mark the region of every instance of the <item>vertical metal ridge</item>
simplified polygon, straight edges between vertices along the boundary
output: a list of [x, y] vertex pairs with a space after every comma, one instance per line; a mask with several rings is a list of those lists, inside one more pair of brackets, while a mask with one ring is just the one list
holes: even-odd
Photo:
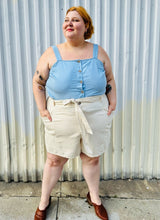
[[[159, 133], [160, 129], [160, 117], [158, 117], [160, 110], [160, 90], [158, 89], [156, 91], [156, 101], [157, 99], [156, 105], [156, 109], [155, 113], [157, 117], [156, 120], [157, 124], [156, 122], [155, 129], [156, 130], [155, 137], [155, 143], [154, 143], [156, 147], [156, 150], [155, 155], [156, 153], [155, 162], [155, 166], [154, 166], [155, 168], [153, 173], [154, 173], [157, 179], [159, 179], [160, 177], [159, 166], [160, 168], [160, 137]], [[158, 62], [157, 69], [157, 88], [159, 88], [160, 88], [160, 76], [159, 72], [160, 68], [160, 62]], [[160, 24], [158, 25], [159, 29], [159, 38], [158, 43], [159, 41], [158, 53], [158, 57], [160, 57]], [[160, 6], [160, 1], [158, 1], [159, 5], [158, 6], [159, 9], [158, 10], [159, 12]]]
[[[11, 59], [14, 60], [15, 66], [13, 74], [16, 72], [16, 78], [14, 75], [15, 80], [16, 80], [15, 84], [17, 84], [17, 87], [14, 86], [15, 94], [16, 92], [17, 99], [15, 99], [15, 105], [19, 105], [18, 112], [18, 117], [15, 119], [17, 130], [20, 136], [20, 138], [17, 137], [17, 143], [18, 161], [17, 161], [19, 168], [19, 172], [22, 173], [22, 180], [26, 182], [28, 178], [27, 177], [27, 158], [26, 151], [27, 147], [26, 138], [25, 133], [26, 135], [26, 121], [24, 116], [25, 114], [25, 108], [24, 103], [25, 105], [24, 98], [24, 91], [23, 80], [22, 71], [23, 73], [22, 60], [21, 52], [22, 48], [22, 43], [20, 39], [20, 33], [19, 14], [19, 8], [18, 2], [16, 2], [18, 3], [13, 5], [13, 19], [14, 33], [12, 34], [12, 38], [13, 38], [15, 43], [14, 48], [15, 46], [14, 50], [15, 56]], [[16, 57], [16, 59], [13, 58]], [[18, 154], [22, 153], [21, 154], [21, 155]]]
[[99, 16], [101, 13], [102, 8], [101, 7], [101, 1], [97, 2], [96, 0], [95, 3], [95, 17], [94, 15], [95, 21], [95, 27], [96, 31], [94, 35], [95, 35], [94, 37], [96, 38], [94, 38], [97, 43], [100, 44], [101, 38], [100, 34], [101, 26], [101, 17]]
[[[119, 54], [120, 44], [120, 34], [119, 30], [120, 22], [120, 3], [119, 1], [115, 1], [114, 4], [113, 23], [113, 28], [112, 32], [113, 36], [112, 49], [112, 63], [113, 71], [115, 78], [118, 73], [119, 67], [119, 60], [117, 54]], [[116, 125], [115, 120], [113, 120], [112, 131], [112, 145], [114, 148], [112, 159], [113, 159], [113, 179], [120, 178], [119, 172], [121, 168], [121, 163], [122, 153], [121, 148], [117, 145], [115, 141], [116, 135]], [[110, 22], [112, 20], [111, 18]]]
[[144, 178], [146, 170], [146, 167], [147, 159], [145, 155], [146, 155], [146, 151], [148, 151], [148, 145], [147, 147], [148, 139], [148, 123], [147, 119], [148, 111], [146, 100], [147, 84], [147, 75], [148, 71], [147, 67], [149, 55], [149, 24], [148, 26], [150, 19], [150, 7], [148, 6], [149, 2], [148, 0], [145, 5], [143, 1], [141, 4], [141, 8], [142, 6], [143, 10], [141, 14], [142, 15], [141, 20], [141, 25], [143, 32], [141, 31], [142, 36], [141, 37], [142, 44], [140, 48], [142, 52], [142, 55], [140, 52], [140, 54], [142, 58], [142, 65], [141, 69], [142, 73], [142, 92], [141, 111], [141, 134], [140, 153], [140, 164], [139, 176], [140, 178]]
[[[26, 116], [27, 126], [27, 134], [31, 134], [30, 135], [26, 135], [29, 137], [27, 141], [27, 153], [28, 175], [28, 179], [32, 180], [33, 182], [37, 181], [36, 172], [36, 159], [35, 157], [36, 153], [36, 149], [35, 140], [34, 138], [36, 133], [35, 132], [33, 121], [34, 121], [34, 109], [33, 94], [29, 93], [26, 91], [26, 93], [25, 97], [29, 99], [25, 99], [29, 101], [27, 103], [28, 105], [28, 112]], [[26, 90], [27, 90], [32, 91], [32, 77], [34, 70], [32, 73], [32, 67], [31, 69], [32, 64], [31, 57], [31, 44], [30, 37], [29, 18], [29, 8], [28, 1], [25, 1], [23, 5], [24, 23], [24, 35], [25, 37], [23, 42], [24, 44], [24, 59], [25, 71], [23, 70], [24, 71], [27, 76], [28, 74], [27, 81]], [[30, 159], [32, 162], [32, 169], [30, 166]]]
[[[34, 71], [36, 70], [36, 66], [39, 59], [43, 51], [42, 52], [43, 40], [41, 43], [41, 39], [40, 24], [40, 18], [38, 17], [42, 16], [38, 13], [40, 13], [39, 8], [40, 1], [29, 1], [30, 5], [30, 9], [32, 6], [33, 10], [31, 14], [30, 25], [33, 19], [34, 23], [32, 30], [33, 32], [32, 38], [33, 36], [32, 42], [34, 47], [35, 53], [34, 68], [35, 68]], [[33, 156], [35, 160], [36, 169], [36, 171], [39, 166], [41, 171], [39, 174], [34, 174], [39, 176], [40, 179], [42, 176], [42, 167], [41, 167], [43, 163], [44, 152], [43, 151], [44, 146], [43, 141], [43, 137], [41, 134], [42, 129], [37, 130], [37, 128], [40, 128], [40, 122], [41, 124], [40, 118], [35, 117], [34, 120], [36, 132], [35, 130], [35, 144], [36, 148], [33, 153], [35, 154]], [[36, 117], [38, 112], [36, 108]], [[34, 179], [38, 178], [39, 177], [35, 176]], [[41, 156], [40, 154], [41, 151]], [[33, 16], [33, 18], [31, 17]]]
[[[123, 109], [124, 109], [122, 115], [122, 170], [123, 170], [122, 174], [122, 178], [127, 178], [130, 170], [130, 153], [129, 155], [130, 149], [130, 136], [126, 135], [128, 131], [129, 133], [130, 131], [130, 121], [127, 121], [131, 119], [129, 118], [130, 110], [130, 102], [128, 101], [129, 99], [127, 91], [130, 86], [131, 89], [132, 85], [130, 83], [128, 71], [129, 71], [129, 52], [130, 48], [129, 47], [130, 33], [129, 29], [130, 23], [130, 1], [126, 1], [124, 5], [124, 14], [125, 16], [123, 17], [124, 21], [123, 34], [124, 37], [123, 42], [123, 47], [122, 49], [124, 58], [123, 63], [122, 71], [123, 83], [123, 97], [122, 101]], [[128, 166], [125, 165], [128, 164]]]
[[150, 116], [149, 135], [149, 141], [148, 145], [149, 149], [147, 166], [148, 166], [148, 176], [149, 180], [153, 175], [154, 163], [155, 152], [157, 151], [156, 146], [157, 145], [154, 145], [155, 136], [156, 132], [155, 127], [156, 118], [155, 109], [156, 105], [155, 98], [157, 88], [156, 81], [158, 72], [157, 71], [157, 65], [158, 59], [157, 61], [158, 50], [156, 50], [160, 47], [158, 46], [159, 42], [159, 31], [157, 27], [160, 25], [160, 23], [158, 19], [158, 9], [159, 9], [157, 1], [155, 1], [153, 5], [151, 5], [150, 30], [150, 56], [149, 58], [150, 62], [150, 66], [148, 67], [149, 71], [148, 76], [149, 74], [149, 78], [150, 84], [149, 82], [148, 95], [147, 95], [149, 98], [150, 96], [152, 101], [150, 105], [150, 111], [149, 118]]
[[[2, 4], [2, 17], [5, 18], [5, 22], [3, 19], [2, 25], [3, 31], [2, 31], [4, 43], [3, 52], [4, 56], [4, 68], [5, 66], [4, 72], [9, 73], [9, 77], [7, 73], [6, 80], [6, 90], [7, 94], [6, 98], [8, 107], [7, 109], [8, 113], [8, 119], [10, 123], [9, 130], [9, 143], [11, 148], [11, 152], [7, 151], [10, 149], [7, 149], [4, 153], [4, 155], [7, 155], [4, 160], [5, 167], [4, 172], [5, 170], [5, 181], [9, 182], [8, 181], [12, 178], [16, 181], [18, 180], [18, 172], [19, 170], [17, 164], [18, 159], [16, 134], [14, 113], [15, 103], [14, 93], [13, 86], [13, 79], [12, 75], [13, 75], [12, 69], [11, 56], [11, 47], [10, 36], [9, 23], [8, 6], [6, 1], [4, 1], [0, 4]], [[9, 158], [10, 153], [12, 156], [12, 151], [14, 156], [14, 160], [10, 160], [13, 158]], [[12, 165], [9, 167], [10, 163]], [[11, 176], [13, 173], [13, 177]]]
[[51, 44], [50, 39], [50, 17], [49, 4], [49, 0], [48, 0], [44, 2], [43, 3], [42, 8], [44, 12], [42, 15], [39, 16], [42, 17], [42, 18], [44, 22], [44, 48], [45, 48], [49, 47], [47, 46]]
[[54, 13], [53, 11], [54, 15], [54, 25], [56, 28], [54, 32], [54, 38], [55, 36], [54, 44], [59, 44], [61, 41], [61, 37], [60, 39], [61, 33], [60, 35], [61, 30], [61, 26], [59, 25], [60, 17], [60, 7], [59, 3], [61, 2], [57, 1], [54, 1]]
[[[2, 83], [0, 87], [0, 101], [1, 105], [0, 110], [0, 144], [1, 148], [0, 161], [0, 180], [4, 180], [7, 182], [9, 182], [10, 178], [10, 157], [9, 138], [7, 121], [7, 108], [6, 99], [4, 98], [6, 95], [5, 87], [4, 83]], [[4, 82], [4, 76], [2, 64], [2, 58], [1, 47], [0, 49], [0, 77], [3, 82]], [[1, 120], [3, 117], [3, 121]], [[5, 163], [4, 161], [5, 158]]]
[[133, 53], [132, 58], [133, 60], [132, 65], [130, 69], [130, 73], [133, 77], [132, 86], [132, 113], [131, 118], [132, 122], [131, 135], [131, 171], [130, 177], [133, 178], [134, 176], [138, 176], [138, 169], [137, 156], [139, 160], [139, 151], [137, 147], [135, 146], [139, 145], [138, 130], [140, 126], [139, 125], [139, 106], [137, 100], [136, 102], [138, 95], [138, 57], [139, 39], [140, 33], [139, 35], [140, 29], [140, 1], [136, 0], [137, 1], [132, 2], [132, 6], [130, 6], [134, 9], [132, 10], [133, 28], [134, 31], [132, 37], [132, 46], [133, 46], [131, 50]]

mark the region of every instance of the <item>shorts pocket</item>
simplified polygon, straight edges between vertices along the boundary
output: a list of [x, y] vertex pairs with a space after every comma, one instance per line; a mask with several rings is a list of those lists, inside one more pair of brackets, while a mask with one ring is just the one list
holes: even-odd
[[108, 111], [108, 108], [105, 109], [106, 119], [106, 129], [111, 129], [113, 118], [114, 112], [112, 112], [109, 116], [107, 115]]
[[105, 108], [103, 109], [108, 110], [108, 108], [109, 104], [108, 99], [106, 95], [103, 95], [101, 99], [102, 104], [102, 108]]
[[45, 132], [52, 134], [56, 134], [55, 133], [54, 121], [53, 120], [51, 121], [47, 118], [49, 117], [41, 117], [45, 127]]

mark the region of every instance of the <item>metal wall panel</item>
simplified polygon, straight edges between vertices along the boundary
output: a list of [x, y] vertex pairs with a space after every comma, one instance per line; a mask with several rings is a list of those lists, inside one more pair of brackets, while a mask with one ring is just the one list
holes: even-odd
[[[73, 5], [80, 5], [84, 6], [92, 17], [95, 28], [95, 33], [91, 42], [100, 44], [107, 52], [111, 60], [113, 68], [113, 72], [116, 80], [118, 101], [116, 113], [113, 122], [111, 143], [109, 148], [101, 158], [101, 179], [134, 178], [160, 178], [160, 64], [160, 0], [44, 0], [0, 0], [0, 77], [1, 81], [0, 92], [0, 180], [8, 181], [36, 181], [41, 180], [43, 168], [46, 157], [44, 138], [44, 128], [35, 104], [32, 91], [32, 79], [36, 66], [37, 62], [41, 55], [50, 45], [54, 45], [64, 41], [61, 27], [63, 22], [66, 10]], [[76, 158], [68, 161], [64, 168], [61, 180], [83, 180], [80, 158]]]

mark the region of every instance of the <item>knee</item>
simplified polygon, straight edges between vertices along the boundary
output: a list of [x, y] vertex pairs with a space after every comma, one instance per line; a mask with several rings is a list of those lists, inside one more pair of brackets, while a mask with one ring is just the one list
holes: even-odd
[[91, 158], [88, 162], [89, 165], [96, 166], [99, 164], [99, 157], [94, 157], [96, 158]]
[[64, 165], [67, 161], [69, 159], [61, 157], [56, 155], [48, 154], [47, 157], [47, 161], [46, 161], [50, 167], [60, 167]]
[[99, 157], [92, 157], [94, 158], [89, 157], [83, 153], [81, 153], [80, 157], [82, 161], [82, 163], [84, 163], [90, 165], [95, 166], [99, 164]]

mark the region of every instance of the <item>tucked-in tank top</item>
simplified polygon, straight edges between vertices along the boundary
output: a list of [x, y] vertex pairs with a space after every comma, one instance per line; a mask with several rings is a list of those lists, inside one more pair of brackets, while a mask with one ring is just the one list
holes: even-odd
[[93, 57], [89, 59], [64, 60], [62, 60], [60, 53], [57, 46], [52, 46], [54, 52], [57, 60], [53, 65], [50, 70], [48, 79], [46, 84], [46, 88], [48, 95], [52, 98], [56, 100], [73, 99], [77, 99], [87, 97], [101, 95], [105, 93], [106, 89], [106, 84], [107, 80], [106, 79], [105, 70], [102, 62], [97, 58], [98, 54], [98, 45], [93, 43]]

